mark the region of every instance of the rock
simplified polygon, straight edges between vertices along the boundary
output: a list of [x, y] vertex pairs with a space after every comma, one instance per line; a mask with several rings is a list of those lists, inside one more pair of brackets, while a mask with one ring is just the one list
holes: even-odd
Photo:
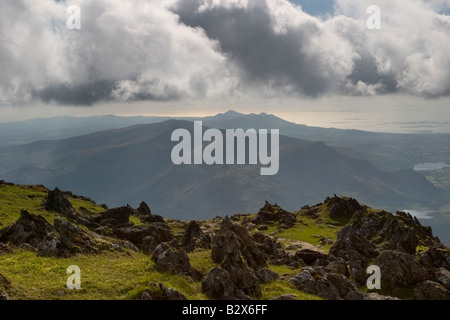
[[181, 242], [181, 246], [185, 248], [188, 251], [192, 251], [196, 248], [209, 249], [211, 246], [211, 235], [204, 235], [200, 226], [196, 221], [190, 221], [182, 237]]
[[145, 202], [141, 202], [139, 208], [136, 210], [139, 212], [141, 220], [147, 223], [152, 223], [157, 222], [162, 223], [166, 223], [163, 217], [159, 215], [153, 214], [152, 213], [149, 207]]
[[201, 286], [202, 292], [206, 294], [213, 299], [220, 300], [251, 300], [251, 298], [243, 293], [242, 291], [237, 288], [232, 280], [230, 275], [227, 271], [222, 269], [217, 266], [209, 271], [203, 281]]
[[97, 253], [108, 250], [109, 251], [113, 251], [117, 249], [117, 244], [115, 247], [113, 243], [108, 241], [103, 237], [94, 233], [84, 230], [80, 227], [75, 226], [67, 221], [63, 221], [59, 219], [54, 219], [54, 226], [56, 230], [59, 234], [59, 240], [62, 246], [69, 251], [69, 255], [77, 253], [85, 253], [83, 254]]
[[450, 269], [450, 251], [447, 251], [440, 243], [435, 243], [435, 245], [419, 255], [419, 261], [424, 267], [428, 269], [435, 268], [444, 268], [448, 270]]
[[307, 265], [313, 265], [317, 260], [322, 259], [327, 261], [328, 260], [328, 256], [320, 252], [308, 249], [300, 249], [302, 250], [298, 250], [294, 255], [295, 260], [296, 259], [300, 259]]
[[34, 250], [40, 255], [45, 256], [68, 257], [77, 253], [97, 253], [104, 250], [118, 250], [121, 248], [110, 239], [108, 239], [83, 228], [75, 226], [69, 222], [59, 219], [55, 219], [54, 226], [47, 222], [43, 217], [32, 214], [22, 209], [20, 218], [13, 224], [0, 230], [0, 242], [7, 243], [13, 246], [24, 248], [28, 247]]
[[261, 252], [253, 239], [245, 228], [232, 222], [227, 218], [222, 221], [220, 229], [213, 237], [212, 246], [212, 258], [215, 263], [221, 263], [228, 255], [238, 253], [242, 256], [249, 267], [253, 269], [257, 269], [263, 267], [267, 267], [266, 259], [265, 255]]
[[153, 253], [152, 259], [156, 265], [166, 272], [174, 274], [185, 275], [189, 275], [191, 272], [191, 266], [189, 258], [184, 249], [179, 249], [171, 244], [167, 243], [160, 243], [156, 248]]
[[366, 270], [370, 263], [379, 253], [376, 246], [365, 238], [360, 236], [356, 233], [351, 232], [347, 232], [347, 229], [351, 229], [351, 226], [346, 226], [339, 232], [337, 240], [331, 248], [329, 253], [335, 257], [342, 258], [349, 266], [350, 276], [360, 285], [365, 284], [367, 277]]
[[245, 294], [256, 297], [260, 297], [262, 293], [259, 286], [260, 283], [269, 281], [279, 278], [278, 274], [271, 271], [267, 268], [266, 255], [260, 250], [253, 239], [245, 228], [239, 225], [234, 223], [226, 217], [222, 222], [221, 226], [218, 232], [214, 235], [212, 245], [212, 258], [215, 263], [221, 264], [222, 268], [228, 272], [233, 282], [239, 290], [243, 291]]
[[172, 288], [167, 288], [163, 285], [165, 284], [159, 283], [157, 286], [155, 283], [151, 283], [150, 289], [145, 289], [141, 295], [140, 300], [186, 300], [186, 298], [183, 294], [176, 290]]
[[394, 294], [396, 289], [412, 287], [421, 282], [432, 279], [431, 275], [415, 260], [414, 256], [398, 251], [391, 251], [387, 250], [380, 253], [380, 254], [376, 259], [374, 264], [380, 267], [382, 276], [382, 286], [390, 288], [394, 288]]
[[264, 207], [260, 209], [254, 221], [257, 224], [268, 224], [276, 222], [279, 222], [279, 226], [282, 228], [289, 228], [293, 227], [296, 221], [296, 216], [293, 214], [283, 209], [277, 205], [273, 205], [266, 201]]
[[447, 269], [440, 267], [442, 268], [437, 269], [434, 274], [434, 279], [441, 284], [448, 290], [450, 290], [450, 271]]
[[343, 198], [335, 196], [332, 198], [327, 198], [324, 203], [328, 206], [330, 218], [334, 220], [350, 220], [355, 212], [363, 212], [367, 210], [367, 208], [359, 204], [355, 199], [349, 198]]
[[360, 292], [358, 288], [347, 278], [341, 274], [329, 273], [322, 267], [305, 267], [300, 273], [288, 280], [291, 283], [298, 289], [304, 292], [322, 297], [326, 299], [335, 300], [364, 300], [364, 294]]
[[446, 300], [450, 299], [450, 291], [446, 289], [443, 285], [432, 281], [427, 280], [421, 283], [415, 287], [414, 292], [414, 298], [417, 300]]
[[[119, 238], [129, 241], [139, 248], [143, 248], [144, 244], [144, 239], [146, 239], [145, 242], [146, 247], [148, 248], [150, 243], [152, 242], [157, 245], [163, 242], [171, 241], [174, 237], [167, 225], [155, 223], [147, 226], [135, 226], [119, 228], [114, 230], [114, 235]], [[149, 254], [154, 250], [150, 250], [148, 253]], [[148, 237], [153, 239], [151, 242]]]
[[122, 206], [124, 207], [115, 208], [104, 211], [100, 214], [100, 218], [98, 222], [104, 225], [111, 225], [115, 227], [125, 226], [129, 224], [129, 220], [130, 216], [138, 215], [137, 210], [129, 206]]
[[64, 214], [75, 211], [70, 202], [66, 197], [62, 191], [57, 188], [56, 188], [52, 191], [48, 191], [48, 193], [47, 198], [45, 202], [45, 206], [47, 210], [53, 210], [59, 213]]

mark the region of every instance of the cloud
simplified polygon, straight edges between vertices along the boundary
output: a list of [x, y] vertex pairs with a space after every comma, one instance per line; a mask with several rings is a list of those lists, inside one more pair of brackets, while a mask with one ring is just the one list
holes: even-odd
[[[441, 13], [449, 8], [444, 0], [367, 1], [335, 0], [334, 15], [324, 18], [310, 16], [299, 7], [286, 0], [96, 0], [39, 1], [39, 5], [33, 0], [0, 1], [0, 100], [4, 104], [20, 105], [38, 102], [74, 105], [93, 105], [105, 101], [127, 101], [205, 99], [220, 99], [224, 97], [302, 97], [378, 95], [398, 93], [431, 98], [450, 95], [450, 17]], [[382, 30], [368, 30], [366, 26], [367, 7], [373, 4], [379, 5], [382, 11]], [[65, 23], [67, 17], [66, 8], [71, 5], [78, 5], [81, 9], [82, 30], [67, 30]]]
[[[177, 99], [184, 96], [206, 97], [218, 91], [227, 91], [226, 85], [232, 80], [227, 74], [226, 59], [217, 48], [218, 44], [207, 38], [203, 30], [179, 24], [178, 17], [163, 6], [161, 1], [78, 0], [62, 2], [43, 0], [37, 4], [32, 0], [19, 0], [0, 2], [1, 29], [0, 34], [0, 59], [2, 66], [0, 77], [0, 98], [18, 103], [32, 103], [35, 99], [63, 104], [88, 105], [104, 100], [158, 100]], [[69, 5], [78, 5], [81, 9], [81, 30], [68, 30], [65, 24], [67, 16], [66, 9]]]

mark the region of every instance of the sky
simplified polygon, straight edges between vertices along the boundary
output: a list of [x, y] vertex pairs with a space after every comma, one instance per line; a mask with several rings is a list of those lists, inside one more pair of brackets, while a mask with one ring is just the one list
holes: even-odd
[[[305, 112], [374, 112], [395, 114], [399, 121], [416, 115], [417, 121], [425, 114], [440, 118], [450, 116], [450, 0], [285, 0], [69, 0], [63, 1], [43, 0], [0, 1], [0, 122], [34, 117], [67, 114], [76, 115], [107, 114], [204, 115], [231, 109], [244, 112], [267, 112], [284, 114], [300, 123]], [[372, 30], [367, 27], [367, 19], [372, 15], [366, 11], [371, 4], [381, 8], [381, 30]], [[70, 15], [66, 9], [74, 4], [80, 8], [81, 29], [70, 30], [65, 23]]]

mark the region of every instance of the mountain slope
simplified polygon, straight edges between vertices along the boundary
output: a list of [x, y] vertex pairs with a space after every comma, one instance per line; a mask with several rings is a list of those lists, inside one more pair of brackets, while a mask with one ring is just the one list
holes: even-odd
[[143, 200], [152, 204], [154, 210], [166, 216], [186, 219], [203, 218], [240, 212], [252, 212], [258, 207], [261, 198], [278, 203], [289, 210], [296, 210], [303, 203], [315, 203], [332, 193], [358, 197], [370, 205], [385, 206], [399, 206], [417, 204], [427, 204], [440, 194], [425, 178], [411, 170], [393, 173], [383, 172], [364, 161], [348, 157], [319, 142], [308, 142], [284, 136], [280, 136], [280, 170], [276, 176], [260, 176], [260, 166], [240, 165], [225, 166], [187, 165], [173, 166], [170, 156], [174, 144], [170, 140], [172, 132], [181, 127], [193, 132], [192, 122], [171, 120], [166, 122], [105, 131], [74, 138], [52, 141], [41, 141], [26, 145], [1, 147], [0, 171], [3, 179], [17, 183], [32, 183], [72, 190], [89, 196], [100, 202], [115, 206], [127, 203], [136, 205]]

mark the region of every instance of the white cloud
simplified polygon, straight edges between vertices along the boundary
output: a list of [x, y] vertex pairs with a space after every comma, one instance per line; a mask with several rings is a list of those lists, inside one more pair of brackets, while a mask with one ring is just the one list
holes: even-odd
[[[0, 1], [0, 100], [4, 104], [32, 104], [38, 101], [80, 105], [94, 104], [100, 101], [170, 100], [199, 98], [214, 99], [230, 96], [278, 96], [283, 97], [337, 95], [374, 95], [396, 92], [427, 97], [449, 96], [450, 90], [450, 17], [436, 12], [448, 8], [448, 1], [436, 0], [372, 1], [336, 0], [336, 15], [325, 20], [310, 16], [286, 0], [96, 0], [68, 0], [64, 2], [23, 0]], [[68, 30], [65, 25], [66, 8], [70, 5], [80, 5], [82, 16], [82, 30]], [[366, 29], [367, 7], [373, 4], [380, 5], [382, 12], [382, 30], [370, 30]]]

